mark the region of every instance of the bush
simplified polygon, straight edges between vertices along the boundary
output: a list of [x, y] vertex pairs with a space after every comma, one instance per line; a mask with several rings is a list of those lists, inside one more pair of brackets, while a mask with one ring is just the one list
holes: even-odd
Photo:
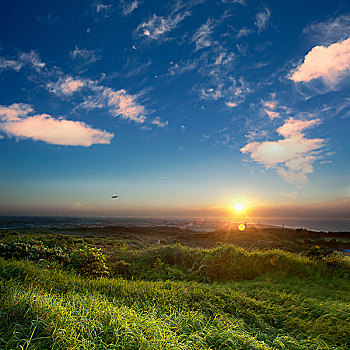
[[61, 263], [65, 263], [69, 262], [69, 256], [67, 252], [63, 249], [59, 247], [49, 247], [45, 245], [40, 241], [38, 242], [14, 242], [0, 243], [0, 256], [9, 259], [13, 258], [16, 259], [27, 259], [37, 261], [43, 259], [53, 261], [57, 261]]
[[116, 260], [118, 261], [110, 262], [109, 261], [108, 266], [111, 276], [113, 277], [120, 276], [128, 276], [130, 273], [130, 263], [123, 260]]
[[80, 273], [85, 276], [95, 276], [93, 277], [102, 276], [109, 276], [109, 270], [105, 263], [106, 261], [106, 256], [102, 254], [101, 249], [95, 248], [91, 248], [87, 246], [83, 247], [72, 252], [70, 258], [70, 265], [76, 270]]

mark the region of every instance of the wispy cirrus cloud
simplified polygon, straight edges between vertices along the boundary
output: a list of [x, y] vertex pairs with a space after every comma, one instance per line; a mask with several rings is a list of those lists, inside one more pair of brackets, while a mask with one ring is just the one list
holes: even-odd
[[[278, 106], [277, 102], [274, 100], [272, 100], [266, 101], [263, 100], [261, 101], [264, 107], [263, 110], [269, 117], [271, 121], [272, 120], [276, 118], [280, 118], [281, 117], [279, 112], [277, 111], [276, 110]], [[271, 94], [273, 95], [274, 98], [275, 96], [275, 94]]]
[[240, 38], [248, 36], [249, 34], [253, 32], [253, 30], [245, 27], [243, 27], [237, 32], [237, 36], [236, 34], [237, 39], [241, 39]]
[[317, 22], [310, 24], [303, 29], [303, 34], [312, 42], [321, 45], [327, 46], [336, 42], [342, 41], [350, 37], [350, 15], [340, 15], [340, 16], [333, 18], [328, 19], [327, 21]]
[[271, 11], [266, 7], [264, 7], [264, 9], [256, 14], [254, 23], [256, 27], [257, 27], [259, 32], [261, 32], [266, 29], [270, 20], [271, 15]]
[[161, 117], [158, 117], [154, 118], [151, 122], [151, 124], [158, 126], [160, 128], [166, 128], [168, 125], [168, 121], [163, 121], [159, 118]]
[[48, 90], [53, 93], [57, 95], [70, 95], [79, 90], [86, 85], [85, 81], [81, 79], [75, 79], [70, 76], [65, 76], [67, 77], [61, 78], [56, 82], [49, 82], [47, 85]]
[[223, 4], [224, 3], [236, 3], [241, 5], [244, 6], [246, 5], [246, 1], [244, 0], [221, 0]]
[[213, 42], [211, 36], [214, 25], [211, 19], [209, 17], [206, 22], [200, 26], [193, 36], [191, 42], [195, 42], [195, 51], [196, 51], [212, 46]]
[[25, 66], [28, 66], [38, 72], [39, 72], [47, 65], [43, 62], [42, 62], [39, 56], [36, 52], [32, 50], [32, 51], [25, 53], [24, 52], [19, 54], [17, 59], [7, 59], [3, 57], [0, 57], [0, 72], [6, 70], [14, 70], [18, 72]]
[[192, 14], [191, 10], [193, 7], [205, 2], [207, 0], [191, 0], [184, 2], [180, 0], [172, 3], [172, 9], [168, 16], [159, 16], [154, 14], [147, 20], [143, 22], [136, 28], [135, 33], [136, 35], [154, 40], [166, 40], [168, 39], [167, 35], [176, 28], [186, 18]]
[[102, 88], [102, 94], [106, 99], [111, 113], [116, 116], [120, 116], [125, 119], [133, 121], [137, 123], [142, 123], [146, 120], [145, 113], [145, 108], [141, 105], [136, 102], [136, 97], [129, 94], [123, 89], [118, 90], [116, 91], [110, 88]]
[[123, 89], [117, 90], [97, 84], [96, 82], [90, 81], [88, 87], [92, 90], [90, 96], [86, 97], [83, 102], [79, 104], [77, 108], [80, 108], [89, 110], [106, 108], [112, 116], [119, 117], [126, 120], [133, 121], [137, 123], [144, 123], [146, 120], [146, 110], [144, 106], [137, 102], [138, 96], [129, 94]]
[[167, 17], [158, 16], [155, 14], [148, 20], [142, 23], [137, 27], [136, 32], [138, 35], [146, 37], [155, 40], [160, 39], [164, 39], [165, 35], [175, 29], [178, 25], [182, 21], [191, 14], [190, 10], [178, 13], [172, 14]]
[[[93, 10], [98, 17], [106, 18], [110, 17], [111, 13], [113, 10], [113, 8], [111, 4], [106, 4], [100, 1], [99, 2], [93, 3], [92, 6]], [[95, 19], [97, 19], [96, 17]]]
[[313, 173], [313, 168], [312, 164], [317, 158], [318, 154], [324, 143], [324, 139], [314, 138], [306, 138], [303, 132], [304, 130], [320, 123], [320, 119], [315, 119], [306, 121], [289, 118], [283, 125], [276, 130], [283, 138], [276, 141], [252, 142], [241, 148], [241, 153], [250, 153], [251, 158], [255, 161], [264, 165], [266, 169], [274, 167], [277, 171], [286, 181], [299, 183], [303, 183], [307, 181], [307, 174]]
[[101, 59], [102, 58], [98, 56], [94, 50], [81, 49], [77, 46], [75, 46], [74, 50], [70, 51], [69, 54], [71, 58], [75, 61], [81, 66], [85, 66], [93, 63]]
[[61, 117], [57, 119], [47, 114], [34, 114], [34, 110], [32, 106], [20, 103], [16, 103], [9, 106], [0, 105], [0, 130], [9, 137], [15, 137], [21, 139], [31, 139], [37, 141], [42, 141], [51, 144], [67, 146], [81, 146], [88, 147], [94, 144], [109, 144], [114, 135], [105, 131], [93, 128], [83, 122], [68, 120]]
[[121, 2], [122, 12], [124, 16], [128, 16], [129, 15], [135, 10], [142, 4], [142, 2], [138, 0], [130, 1], [125, 1], [125, 0]]
[[21, 61], [17, 60], [5, 59], [4, 57], [0, 57], [0, 71], [11, 70], [20, 71], [23, 65], [23, 64]]
[[305, 57], [303, 63], [299, 65], [295, 71], [290, 75], [290, 79], [296, 82], [309, 82], [314, 79], [323, 79], [325, 83], [332, 87], [338, 83], [343, 77], [349, 75], [350, 71], [350, 38], [346, 39], [346, 40], [332, 44], [329, 46], [315, 46]]

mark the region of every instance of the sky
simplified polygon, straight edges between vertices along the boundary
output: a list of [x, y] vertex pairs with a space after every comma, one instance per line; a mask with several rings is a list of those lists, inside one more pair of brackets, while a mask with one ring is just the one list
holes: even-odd
[[[217, 0], [159, 1], [146, 0], [56, 1], [17, 1], [3, 0], [0, 17], [0, 215], [39, 215], [141, 217], [154, 216], [230, 217], [237, 215], [231, 206], [242, 203], [250, 217], [283, 217], [350, 218], [350, 3], [344, 0], [290, 1]], [[118, 200], [110, 197], [119, 194]]]

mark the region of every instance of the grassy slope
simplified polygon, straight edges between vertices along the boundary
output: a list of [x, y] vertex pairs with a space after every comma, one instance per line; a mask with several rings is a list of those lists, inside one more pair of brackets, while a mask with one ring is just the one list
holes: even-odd
[[194, 282], [146, 281], [131, 281], [116, 279], [87, 280], [72, 273], [49, 269], [27, 261], [7, 261], [0, 258], [0, 349], [91, 349], [350, 349], [350, 286], [348, 280], [343, 278], [310, 278], [304, 279], [270, 276], [251, 281], [231, 282], [227, 284], [203, 284]]

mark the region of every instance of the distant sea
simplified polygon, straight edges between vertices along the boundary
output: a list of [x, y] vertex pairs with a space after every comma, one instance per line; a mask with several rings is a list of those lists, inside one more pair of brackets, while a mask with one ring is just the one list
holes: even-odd
[[[43, 229], [52, 228], [67, 228], [117, 226], [127, 226], [150, 227], [159, 226], [180, 227], [196, 231], [204, 231], [208, 232], [227, 227], [235, 223], [244, 222], [244, 219], [233, 221], [213, 219], [173, 219], [161, 218], [157, 219], [153, 218], [104, 218], [98, 217], [94, 218], [76, 217], [50, 217], [28, 216], [0, 216], [0, 229], [13, 228], [21, 229], [28, 228], [39, 228]], [[255, 220], [254, 224], [259, 224], [262, 226], [270, 225], [294, 228], [302, 228], [317, 231], [350, 232], [350, 219], [335, 220], [325, 219], [270, 219], [262, 218]], [[247, 220], [247, 224], [253, 224]]]

